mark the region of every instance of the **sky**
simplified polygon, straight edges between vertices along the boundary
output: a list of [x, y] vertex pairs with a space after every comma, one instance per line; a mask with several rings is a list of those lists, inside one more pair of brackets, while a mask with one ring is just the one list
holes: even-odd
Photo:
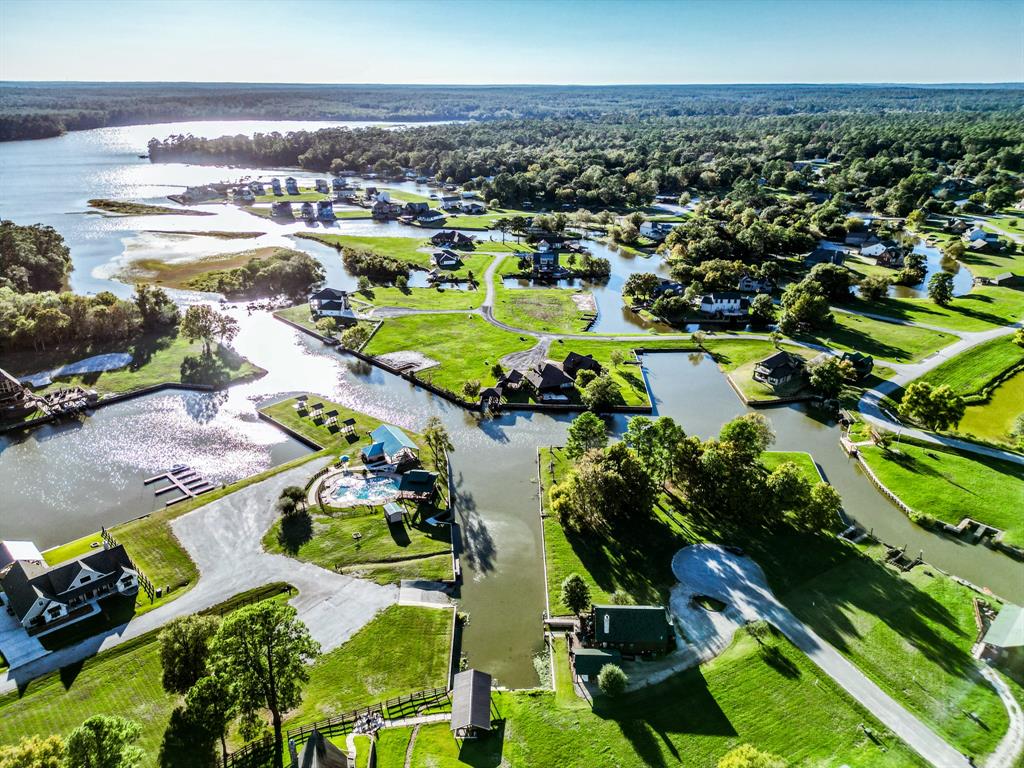
[[289, 82], [320, 83], [561, 84], [695, 83], [1024, 82], [1024, 0], [691, 0], [243, 0], [111, 0], [0, 0], [0, 80]]

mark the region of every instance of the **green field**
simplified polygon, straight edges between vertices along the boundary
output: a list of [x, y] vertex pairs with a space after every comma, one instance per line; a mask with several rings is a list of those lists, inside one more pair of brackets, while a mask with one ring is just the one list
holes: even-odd
[[295, 235], [303, 239], [315, 240], [340, 249], [345, 247], [371, 251], [426, 269], [431, 269], [431, 254], [435, 250], [426, 238], [386, 237], [339, 235], [314, 232], [302, 232]]
[[402, 289], [391, 287], [374, 287], [368, 291], [360, 291], [354, 295], [359, 299], [368, 302], [377, 307], [396, 307], [414, 309], [449, 310], [458, 309], [471, 310], [481, 306], [486, 295], [486, 291], [480, 288], [464, 290], [460, 288], [447, 287], [429, 288], [412, 288]]
[[[765, 402], [778, 398], [799, 395], [803, 388], [802, 380], [795, 381], [776, 389], [769, 385], [752, 379], [757, 362], [775, 353], [777, 349], [771, 342], [759, 340], [723, 340], [707, 339], [704, 345], [721, 369], [743, 393], [748, 400]], [[816, 351], [782, 343], [781, 348], [809, 360], [817, 355]]]
[[[773, 637], [767, 640], [769, 652], [741, 631], [730, 648], [710, 663], [682, 673], [661, 684], [625, 696], [613, 702], [599, 698], [593, 709], [583, 701], [567, 702], [551, 690], [499, 692], [492, 699], [498, 722], [497, 732], [475, 741], [455, 742], [445, 724], [421, 727], [410, 765], [419, 768], [454, 768], [458, 766], [563, 766], [573, 768], [613, 765], [623, 768], [676, 765], [713, 766], [729, 750], [745, 742], [785, 757], [793, 765], [847, 765], [853, 768], [924, 765], [917, 757], [786, 641]], [[379, 768], [402, 768], [410, 731], [383, 731], [377, 756]], [[879, 739], [876, 744], [859, 728], [866, 724]]]
[[965, 436], [977, 438], [991, 442], [1001, 443], [1008, 447], [1021, 449], [1020, 443], [1014, 441], [1012, 435], [1018, 416], [1024, 413], [1024, 371], [1019, 371], [992, 390], [988, 400], [982, 403], [968, 407], [963, 418], [958, 426], [957, 431]]
[[969, 331], [986, 330], [1018, 321], [1024, 316], [1024, 292], [1009, 288], [982, 286], [974, 289], [966, 296], [956, 297], [949, 307], [940, 307], [927, 298], [906, 299], [886, 298], [871, 302], [857, 299], [848, 305], [849, 309], [955, 330]]
[[887, 452], [876, 446], [866, 446], [861, 449], [862, 455], [882, 482], [913, 510], [956, 526], [966, 516], [1005, 531], [1004, 542], [1020, 546], [1024, 545], [1024, 517], [1020, 513], [1024, 506], [1024, 466], [948, 451], [935, 446], [924, 447], [904, 441], [898, 446], [899, 453]]
[[312, 666], [309, 683], [304, 688], [302, 704], [287, 715], [286, 727], [306, 724], [354, 709], [429, 688], [446, 686], [451, 643], [453, 610], [394, 605], [381, 612], [340, 647], [321, 656]]
[[535, 214], [515, 209], [505, 209], [495, 208], [478, 215], [469, 215], [459, 214], [449, 215], [444, 224], [444, 228], [454, 228], [466, 230], [487, 230], [493, 228], [495, 222], [501, 218], [510, 218], [518, 216], [529, 217]]
[[480, 380], [486, 387], [495, 381], [489, 370], [503, 355], [531, 348], [536, 343], [534, 339], [504, 331], [491, 325], [479, 315], [415, 315], [388, 320], [374, 336], [363, 352], [375, 356], [397, 351], [415, 350], [439, 362], [438, 366], [419, 372], [418, 377], [457, 394], [466, 380]]
[[1024, 364], [1024, 348], [1014, 343], [1012, 336], [1003, 336], [983, 343], [941, 364], [924, 375], [921, 380], [928, 382], [934, 386], [947, 385], [959, 395], [966, 397], [983, 395], [993, 380], [1010, 370]]
[[809, 453], [797, 451], [767, 451], [761, 454], [760, 461], [770, 472], [783, 463], [793, 463], [797, 465], [807, 480], [813, 484], [820, 482], [821, 477], [813, 458]]
[[550, 288], [536, 288], [516, 289], [506, 288], [499, 282], [496, 288], [494, 315], [497, 320], [513, 327], [532, 331], [548, 333], [579, 333], [585, 330], [584, 312], [580, 310], [573, 299], [574, 291], [568, 289]]
[[911, 362], [919, 360], [956, 341], [956, 337], [950, 334], [924, 328], [887, 322], [834, 310], [835, 323], [830, 327], [813, 334], [801, 334], [796, 337], [800, 340], [822, 344], [839, 350], [856, 351], [870, 355], [877, 359], [898, 362]]

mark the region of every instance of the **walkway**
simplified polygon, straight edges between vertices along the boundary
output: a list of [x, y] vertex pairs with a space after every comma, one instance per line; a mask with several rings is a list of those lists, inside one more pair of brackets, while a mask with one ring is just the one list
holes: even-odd
[[746, 623], [765, 619], [777, 628], [812, 661], [872, 714], [927, 761], [938, 768], [970, 768], [968, 760], [871, 681], [841, 654], [795, 616], [775, 598], [760, 567], [752, 559], [732, 555], [716, 545], [701, 544], [683, 548], [673, 557], [672, 570], [677, 579], [695, 593], [714, 597], [735, 608]]
[[324, 652], [342, 644], [382, 609], [398, 601], [398, 589], [342, 575], [281, 555], [266, 553], [262, 548], [262, 536], [277, 517], [275, 502], [284, 486], [302, 485], [320, 464], [307, 464], [278, 474], [205, 505], [171, 522], [171, 529], [199, 569], [199, 579], [195, 586], [173, 601], [103, 634], [47, 655], [0, 676], [0, 694], [42, 675], [82, 660], [158, 628], [173, 619], [211, 607], [245, 591], [275, 582], [286, 582], [300, 590], [290, 601]]
[[984, 763], [985, 768], [1012, 768], [1018, 764], [1018, 759], [1024, 751], [1024, 716], [1021, 706], [1006, 683], [1000, 675], [989, 667], [984, 667], [981, 673], [990, 683], [998, 694], [1008, 712], [1009, 720], [1008, 730], [995, 749], [986, 759]]

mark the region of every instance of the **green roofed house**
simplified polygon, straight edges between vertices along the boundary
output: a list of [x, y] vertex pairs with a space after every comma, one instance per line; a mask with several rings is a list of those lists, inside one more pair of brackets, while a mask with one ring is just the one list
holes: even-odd
[[362, 457], [367, 464], [378, 463], [382, 462], [398, 466], [417, 460], [419, 448], [400, 428], [392, 425], [382, 425], [371, 433], [371, 445], [362, 450]]
[[1024, 657], [1024, 607], [1006, 603], [996, 618], [989, 627], [982, 640], [983, 648], [983, 655], [988, 658]]
[[401, 498], [410, 498], [418, 500], [429, 500], [434, 494], [438, 475], [423, 469], [412, 469], [399, 477], [398, 491]]
[[572, 658], [575, 675], [586, 681], [595, 681], [602, 668], [608, 664], [620, 665], [622, 659], [621, 654], [617, 649], [581, 648], [575, 650]]
[[672, 624], [664, 607], [659, 606], [611, 605], [593, 605], [591, 619], [593, 638], [593, 645], [599, 648], [616, 649], [627, 654], [650, 653], [659, 653], [671, 650], [674, 646], [674, 634]]

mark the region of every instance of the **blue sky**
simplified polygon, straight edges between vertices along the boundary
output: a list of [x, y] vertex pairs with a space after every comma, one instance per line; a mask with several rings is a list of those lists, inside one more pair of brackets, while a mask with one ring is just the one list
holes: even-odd
[[579, 83], [993, 82], [1024, 81], [1024, 0], [820, 0], [816, 2], [756, 0], [685, 1], [571, 0], [381, 0], [367, 3], [360, 0], [148, 0], [101, 2], [97, 0], [0, 0], [0, 80], [138, 80], [354, 83]]

